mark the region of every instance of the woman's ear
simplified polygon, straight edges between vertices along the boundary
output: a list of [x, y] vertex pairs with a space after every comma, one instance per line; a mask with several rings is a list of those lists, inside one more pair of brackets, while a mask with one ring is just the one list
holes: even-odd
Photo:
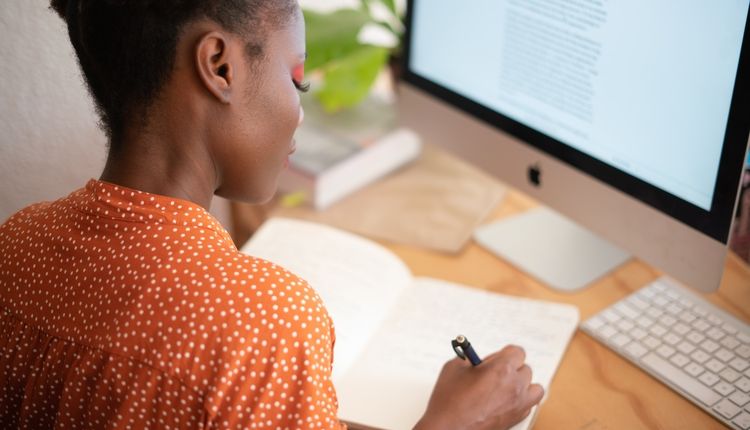
[[230, 103], [233, 88], [235, 84], [235, 69], [232, 63], [230, 53], [230, 44], [225, 34], [217, 31], [211, 31], [200, 38], [195, 49], [195, 60], [197, 71], [201, 80], [208, 91], [222, 103]]

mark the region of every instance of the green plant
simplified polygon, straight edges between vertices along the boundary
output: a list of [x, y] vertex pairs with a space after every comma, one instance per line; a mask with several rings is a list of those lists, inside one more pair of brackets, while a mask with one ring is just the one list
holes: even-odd
[[[388, 64], [389, 56], [400, 49], [402, 30], [396, 5], [394, 0], [361, 0], [360, 8], [352, 9], [341, 9], [325, 14], [305, 9], [304, 13], [307, 33], [307, 69], [320, 77], [321, 80], [314, 93], [326, 111], [333, 112], [355, 105], [366, 98], [379, 73]], [[373, 26], [394, 36], [398, 43], [389, 47], [372, 44], [362, 40], [360, 35], [367, 26]], [[382, 11], [388, 11], [389, 16], [383, 17]]]

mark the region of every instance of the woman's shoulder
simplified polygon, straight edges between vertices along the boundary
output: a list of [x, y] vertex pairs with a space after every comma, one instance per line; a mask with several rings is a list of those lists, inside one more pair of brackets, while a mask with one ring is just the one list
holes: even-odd
[[43, 201], [30, 204], [14, 213], [4, 220], [0, 219], [0, 228], [1, 236], [6, 237], [14, 232], [22, 234], [26, 234], [26, 229], [30, 228], [38, 230], [44, 230], [56, 226], [61, 223], [62, 213], [65, 211], [71, 200], [75, 199], [84, 190], [78, 189], [66, 196], [52, 201]]
[[38, 202], [40, 203], [35, 203], [23, 208], [9, 216], [9, 217], [0, 224], [0, 230], [9, 229], [20, 224], [26, 223], [30, 221], [42, 210], [50, 206], [52, 202]]
[[62, 205], [69, 197], [65, 197], [54, 201], [42, 201], [31, 204], [19, 210], [8, 217], [2, 224], [3, 226], [31, 222], [39, 218], [48, 215]]
[[[328, 320], [328, 314], [320, 297], [307, 281], [288, 269], [271, 261], [245, 254], [234, 248], [212, 254], [212, 259], [186, 261], [182, 259], [182, 267], [164, 266], [161, 270], [178, 275], [181, 285], [190, 287], [186, 293], [203, 305], [210, 303], [219, 315], [230, 316], [234, 319], [254, 318], [260, 313], [283, 317], [287, 315], [289, 321], [298, 321], [299, 311], [319, 319]], [[166, 272], [164, 279], [170, 279]]]
[[306, 280], [281, 265], [265, 259], [245, 254], [237, 251], [238, 258], [232, 273], [227, 279], [229, 285], [235, 292], [249, 294], [259, 297], [263, 295], [274, 298], [284, 303], [299, 303], [303, 304], [310, 303], [322, 306], [322, 302], [315, 291]]

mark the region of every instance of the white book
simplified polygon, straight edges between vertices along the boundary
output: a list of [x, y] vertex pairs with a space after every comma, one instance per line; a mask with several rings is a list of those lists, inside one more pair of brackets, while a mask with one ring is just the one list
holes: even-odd
[[350, 194], [414, 159], [420, 154], [421, 141], [416, 133], [407, 128], [398, 127], [393, 106], [376, 98], [371, 98], [351, 110], [330, 114], [326, 113], [316, 104], [305, 99], [305, 121], [295, 133], [296, 151], [290, 158], [290, 167], [280, 177], [280, 189], [287, 192], [303, 192], [313, 207], [319, 210], [324, 209]]
[[[337, 338], [334, 352], [333, 379], [339, 399], [339, 417], [346, 421], [384, 429], [411, 429], [423, 414], [442, 365], [455, 356], [449, 341], [459, 334], [466, 334], [481, 357], [510, 344], [524, 346], [536, 382], [547, 390], [579, 321], [578, 309], [573, 306], [496, 294], [431, 278], [413, 277], [407, 267], [396, 255], [374, 242], [349, 233], [319, 224], [273, 217], [265, 223], [241, 251], [279, 264], [306, 280], [321, 296], [334, 322]], [[533, 413], [513, 429], [529, 429], [535, 414]]]

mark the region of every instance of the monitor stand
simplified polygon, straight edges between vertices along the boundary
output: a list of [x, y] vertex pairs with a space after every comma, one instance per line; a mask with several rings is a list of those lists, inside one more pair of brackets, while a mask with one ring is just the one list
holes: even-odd
[[561, 215], [547, 208], [541, 207], [479, 227], [474, 234], [474, 239], [481, 245], [554, 289], [566, 291], [572, 291], [584, 288], [631, 258], [629, 254], [597, 236]]

